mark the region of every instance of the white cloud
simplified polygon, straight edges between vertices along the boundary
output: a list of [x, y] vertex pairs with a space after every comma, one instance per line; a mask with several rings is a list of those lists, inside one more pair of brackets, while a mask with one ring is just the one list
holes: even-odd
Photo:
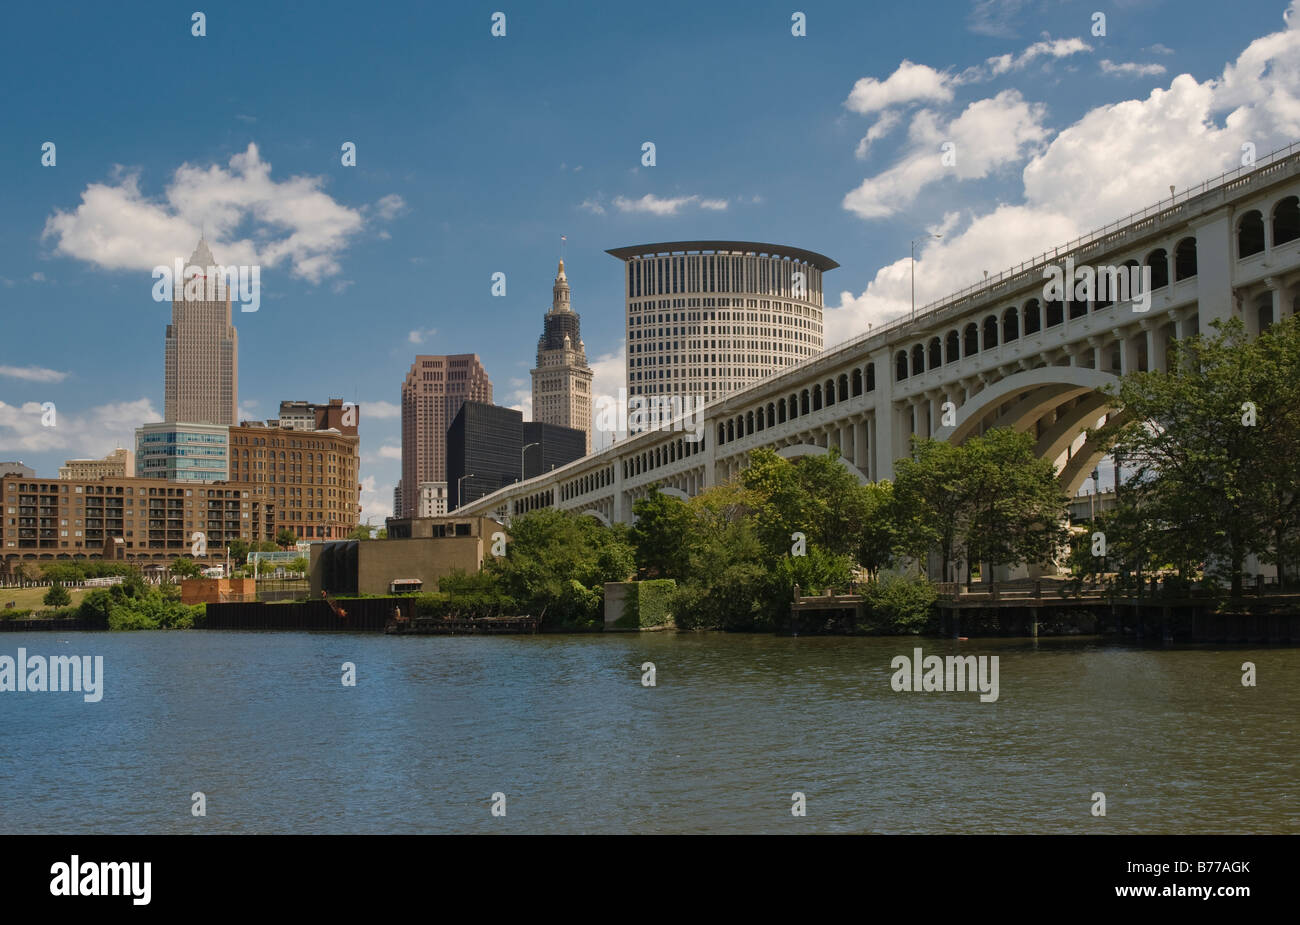
[[[1252, 141], [1262, 155], [1300, 135], [1300, 28], [1290, 28], [1254, 40], [1218, 77], [1201, 82], [1186, 74], [1174, 77], [1167, 89], [1155, 88], [1146, 98], [1124, 100], [1094, 108], [1031, 155], [1023, 171], [1024, 201], [1020, 204], [1002, 204], [989, 213], [963, 219], [960, 229], [947, 216], [943, 240], [919, 244], [915, 269], [917, 308], [982, 279], [984, 269], [993, 275], [1168, 196], [1169, 185], [1185, 188], [1240, 164], [1241, 143]], [[906, 256], [880, 269], [862, 293], [841, 292], [840, 304], [826, 311], [826, 345], [866, 332], [867, 323], [877, 324], [909, 313], [910, 263]], [[1300, 27], [1295, 2], [1291, 3], [1289, 24]]]
[[664, 198], [651, 194], [647, 194], [637, 199], [631, 199], [621, 196], [615, 197], [613, 204], [620, 212], [645, 213], [661, 216], [675, 215], [683, 208], [690, 205], [696, 205], [700, 208], [710, 210], [726, 210], [728, 201], [724, 199], [703, 199], [698, 195]]
[[592, 387], [593, 409], [593, 433], [592, 437], [593, 451], [602, 449], [612, 444], [615, 435], [594, 427], [599, 421], [598, 409], [603, 406], [602, 400], [617, 402], [621, 391], [626, 389], [626, 341], [621, 339], [616, 350], [598, 357], [590, 363], [594, 373]]
[[1157, 54], [1169, 55], [1174, 53], [1173, 49], [1161, 43], [1155, 43], [1147, 48], [1146, 51]]
[[858, 159], [865, 159], [872, 144], [876, 141], [888, 135], [901, 120], [901, 114], [896, 110], [883, 110], [876, 121], [859, 142], [854, 155]]
[[360, 517], [362, 523], [368, 522], [375, 526], [382, 527], [385, 519], [393, 514], [392, 501], [394, 484], [378, 485], [375, 476], [364, 476], [361, 481], [360, 504], [362, 509]]
[[525, 421], [532, 421], [532, 396], [531, 381], [520, 378], [511, 378], [508, 383], [510, 388], [502, 405], [521, 412]]
[[974, 5], [967, 19], [968, 28], [974, 33], [995, 37], [1012, 37], [1015, 33], [1011, 22], [1026, 4], [1026, 0], [979, 0]]
[[376, 452], [372, 453], [363, 454], [363, 462], [368, 463], [374, 463], [384, 460], [401, 460], [402, 454], [401, 447], [397, 445], [386, 444], [380, 446]]
[[[271, 178], [271, 163], [262, 160], [255, 143], [230, 158], [227, 168], [214, 164], [205, 168], [185, 163], [178, 167], [160, 200], [141, 193], [139, 174], [116, 168], [113, 183], [91, 183], [81, 194], [81, 203], [72, 211], [57, 210], [47, 219], [42, 238], [55, 240], [55, 253], [80, 259], [107, 269], [147, 270], [187, 256], [205, 225], [214, 257], [223, 263], [275, 267], [287, 262], [293, 275], [315, 283], [341, 272], [338, 257], [365, 224], [361, 212], [341, 204], [322, 191], [323, 177], [297, 176], [278, 181]], [[250, 236], [234, 238], [238, 228], [251, 225]]]
[[953, 97], [953, 78], [947, 73], [938, 71], [926, 65], [914, 63], [904, 59], [894, 73], [883, 81], [870, 77], [861, 78], [856, 82], [844, 104], [849, 110], [863, 114], [869, 114], [900, 104], [921, 101], [949, 102]]
[[583, 201], [578, 208], [586, 210], [594, 214], [605, 214], [605, 208], [600, 202], [589, 198]]
[[990, 69], [991, 76], [998, 76], [1009, 71], [1022, 69], [1034, 60], [1045, 57], [1057, 59], [1092, 50], [1090, 45], [1078, 38], [1045, 39], [1029, 46], [1018, 55], [1005, 54], [987, 59], [986, 63]]
[[1099, 63], [1102, 73], [1109, 75], [1132, 77], [1154, 76], [1164, 74], [1166, 69], [1163, 65], [1155, 63], [1147, 64], [1141, 64], [1133, 62], [1117, 63], [1113, 62], [1108, 59], [1102, 59]]
[[51, 369], [33, 366], [18, 367], [12, 366], [0, 366], [0, 376], [35, 382], [60, 382], [68, 377], [68, 373]]
[[437, 334], [437, 329], [419, 329], [408, 332], [408, 342], [415, 345], [423, 344], [427, 338], [431, 338]]
[[31, 280], [35, 282], [46, 282], [46, 277], [43, 272], [35, 272], [31, 274]]
[[[961, 180], [978, 179], [1007, 164], [1020, 160], [1049, 134], [1043, 124], [1047, 109], [1042, 104], [1026, 103], [1017, 90], [1004, 90], [995, 97], [973, 102], [955, 119], [944, 126], [932, 110], [921, 110], [914, 116], [909, 129], [909, 149], [913, 152], [891, 168], [865, 180], [842, 200], [844, 207], [864, 218], [880, 218], [890, 216], [907, 207], [925, 187], [948, 176]], [[955, 145], [955, 163], [947, 166], [944, 162], [942, 146], [948, 141]]]
[[362, 414], [367, 418], [384, 419], [400, 418], [401, 412], [400, 405], [385, 401], [370, 401], [368, 402], [359, 402]]
[[389, 194], [380, 198], [375, 205], [375, 211], [380, 219], [389, 220], [407, 211], [407, 206], [403, 198], [396, 194]]
[[142, 423], [161, 420], [161, 416], [148, 399], [142, 398], [135, 401], [110, 403], [75, 412], [55, 406], [55, 425], [48, 427], [42, 425], [43, 410], [41, 402], [27, 402], [18, 407], [0, 402], [0, 457], [21, 451], [30, 452], [65, 451], [69, 458], [90, 458], [103, 456], [118, 446], [134, 447], [134, 429]]

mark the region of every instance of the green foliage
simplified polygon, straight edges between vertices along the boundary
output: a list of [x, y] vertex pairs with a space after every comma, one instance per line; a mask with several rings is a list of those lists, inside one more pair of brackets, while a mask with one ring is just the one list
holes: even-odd
[[933, 606], [937, 598], [937, 594], [932, 584], [924, 579], [888, 574], [884, 574], [867, 586], [863, 594], [870, 614], [871, 628], [882, 632], [918, 634], [932, 628], [935, 617]]
[[960, 555], [970, 562], [988, 562], [995, 565], [1050, 561], [1067, 536], [1064, 527], [1067, 498], [1061, 491], [1051, 462], [1037, 458], [1032, 435], [999, 427], [959, 445], [913, 437], [911, 458], [897, 461], [892, 510], [897, 552], [924, 562], [931, 549], [938, 552], [941, 563], [940, 580], [954, 580], [950, 568]]
[[192, 559], [185, 557], [180, 557], [173, 561], [169, 569], [172, 574], [184, 578], [197, 578], [201, 573], [201, 566]]
[[626, 526], [606, 527], [593, 518], [548, 508], [532, 512], [512, 521], [506, 555], [489, 559], [484, 571], [498, 581], [502, 594], [516, 603], [521, 612], [540, 617], [544, 609], [546, 627], [590, 628], [602, 624], [603, 583], [629, 580], [637, 564]]
[[248, 542], [242, 539], [234, 539], [228, 545], [229, 553], [232, 563], [236, 566], [242, 566], [247, 560], [248, 555], [250, 551], [250, 546]]
[[108, 577], [133, 574], [136, 570], [133, 565], [122, 562], [109, 562], [98, 560], [80, 560], [43, 563], [41, 567], [42, 576], [46, 579], [60, 583], [75, 583], [90, 578]]
[[790, 554], [793, 533], [803, 533], [808, 546], [835, 555], [849, 555], [856, 551], [867, 512], [867, 497], [856, 477], [840, 463], [838, 450], [832, 447], [826, 455], [805, 456], [793, 463], [769, 449], [760, 449], [751, 453], [749, 466], [741, 473], [740, 482], [753, 509], [753, 526], [756, 534], [773, 558]]
[[503, 591], [499, 579], [489, 572], [468, 573], [457, 570], [439, 579], [439, 591], [416, 595], [415, 600], [416, 612], [423, 616], [468, 618], [473, 619], [491, 616], [503, 616], [516, 614], [517, 603]]
[[309, 560], [305, 557], [299, 556], [285, 565], [285, 569], [290, 572], [306, 573], [309, 568]]
[[71, 603], [71, 595], [63, 585], [59, 584], [52, 584], [43, 597], [43, 603], [48, 606], [55, 607], [65, 607]]
[[1251, 339], [1238, 319], [1212, 323], [1212, 331], [1174, 343], [1167, 371], [1132, 372], [1111, 395], [1118, 414], [1094, 435], [1123, 464], [1125, 475], [1117, 500], [1131, 521], [1143, 521], [1148, 528], [1132, 537], [1129, 557], [1133, 563], [1152, 564], [1168, 557], [1184, 579], [1202, 567], [1208, 580], [1225, 580], [1234, 599], [1243, 593], [1245, 559], [1252, 554], [1285, 570], [1300, 554], [1300, 320], [1293, 316]]
[[205, 605], [184, 605], [179, 602], [179, 589], [173, 586], [154, 587], [146, 585], [133, 575], [127, 582], [104, 589], [97, 589], [86, 593], [76, 611], [76, 616], [89, 621], [103, 621], [113, 630], [172, 629], [187, 629], [202, 625], [206, 610]]
[[677, 581], [670, 579], [654, 579], [635, 582], [629, 587], [623, 616], [613, 625], [621, 629], [634, 629], [665, 626], [672, 623], [671, 603], [677, 587]]
[[646, 496], [636, 500], [632, 506], [636, 521], [630, 532], [630, 538], [635, 550], [636, 564], [641, 575], [646, 577], [677, 578], [684, 577], [689, 566], [689, 552], [691, 513], [686, 503], [676, 498], [660, 493], [655, 485]]
[[297, 540], [297, 534], [291, 529], [285, 527], [277, 531], [275, 541], [277, 545], [283, 548], [287, 548], [296, 544]]
[[373, 528], [364, 524], [360, 524], [348, 534], [348, 539], [353, 540], [368, 540], [372, 539]]

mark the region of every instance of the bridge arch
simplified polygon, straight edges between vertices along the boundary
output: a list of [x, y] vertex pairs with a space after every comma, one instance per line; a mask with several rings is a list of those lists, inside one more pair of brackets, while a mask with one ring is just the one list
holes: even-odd
[[607, 527], [611, 526], [611, 522], [607, 516], [598, 510], [589, 508], [580, 512], [580, 516], [589, 516], [597, 520]]
[[995, 422], [995, 426], [1012, 426], [1021, 429], [1032, 425], [1038, 418], [1059, 406], [1065, 401], [1090, 392], [1097, 392], [1107, 385], [1118, 385], [1119, 379], [1116, 375], [1084, 367], [1066, 367], [1046, 366], [1017, 373], [987, 387], [958, 408], [957, 424], [938, 428], [933, 435], [937, 439], [961, 443], [973, 434], [981, 421], [992, 410], [1015, 399], [1028, 396], [1029, 400], [1020, 402], [1005, 411]]
[[[776, 450], [777, 454], [783, 458], [793, 460], [800, 457], [825, 455], [829, 452], [829, 448], [808, 444], [796, 444], [782, 447]], [[866, 484], [870, 481], [864, 473], [842, 456], [838, 456], [838, 461], [842, 466], [857, 478], [860, 484]]]

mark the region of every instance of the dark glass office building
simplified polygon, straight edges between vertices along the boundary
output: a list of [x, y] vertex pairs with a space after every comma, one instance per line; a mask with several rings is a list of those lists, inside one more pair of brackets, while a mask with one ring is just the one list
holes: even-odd
[[523, 472], [523, 461], [521, 457], [523, 425], [521, 412], [479, 401], [465, 401], [447, 431], [447, 454], [446, 467], [450, 510], [483, 497], [504, 486], [520, 480]]
[[532, 478], [583, 457], [586, 452], [586, 434], [582, 430], [553, 424], [538, 422], [523, 422], [522, 438], [525, 478]]

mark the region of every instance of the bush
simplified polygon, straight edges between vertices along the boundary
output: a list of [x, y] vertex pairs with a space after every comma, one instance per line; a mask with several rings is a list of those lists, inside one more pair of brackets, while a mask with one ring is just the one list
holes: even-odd
[[635, 629], [670, 625], [673, 620], [670, 604], [677, 587], [677, 581], [670, 579], [642, 580], [631, 584], [626, 600], [625, 611], [623, 615], [615, 624], [619, 629]]
[[867, 586], [864, 596], [870, 612], [873, 628], [880, 631], [904, 634], [921, 634], [934, 622], [933, 605], [937, 598], [937, 592], [927, 580], [889, 574], [885, 574]]
[[55, 607], [65, 607], [71, 603], [71, 596], [65, 587], [61, 584], [52, 584], [43, 598], [43, 603], [48, 606]]

